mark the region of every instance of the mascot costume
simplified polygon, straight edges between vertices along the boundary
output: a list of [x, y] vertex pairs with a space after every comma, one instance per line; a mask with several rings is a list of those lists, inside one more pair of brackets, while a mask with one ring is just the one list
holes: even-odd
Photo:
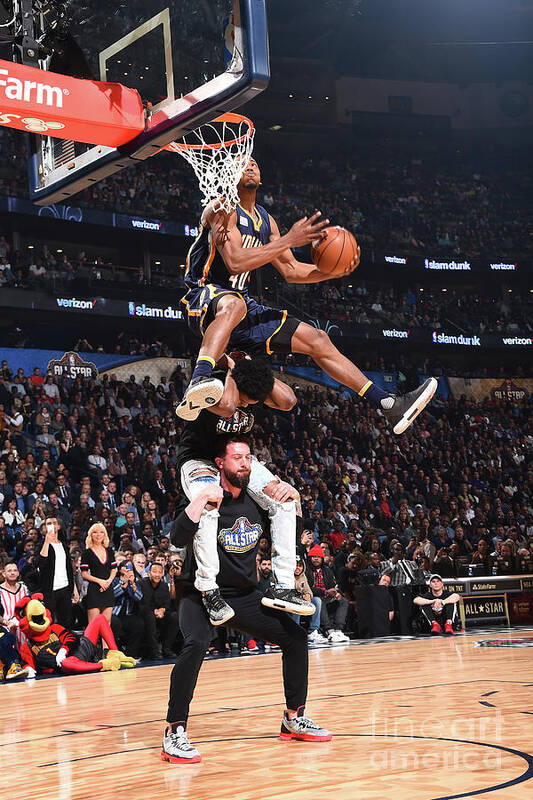
[[[31, 670], [30, 675], [37, 673], [45, 673], [76, 674], [102, 671], [115, 671], [121, 668], [134, 668], [136, 661], [118, 650], [110, 625], [102, 614], [98, 614], [88, 625], [81, 636], [52, 621], [51, 612], [42, 604], [43, 596], [38, 593], [23, 598], [16, 604], [15, 615], [19, 622], [19, 627], [27, 639], [21, 647], [22, 663]], [[104, 658], [100, 639], [110, 648]]]

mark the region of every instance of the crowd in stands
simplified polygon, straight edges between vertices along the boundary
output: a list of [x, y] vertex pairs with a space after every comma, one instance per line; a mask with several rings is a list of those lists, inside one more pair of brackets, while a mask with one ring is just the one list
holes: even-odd
[[[531, 405], [514, 401], [446, 401], [432, 406], [401, 439], [392, 436], [381, 413], [343, 393], [314, 388], [297, 390], [298, 404], [290, 414], [258, 408], [251, 443], [257, 457], [300, 491], [303, 516], [300, 551], [314, 593], [312, 569], [321, 563], [333, 582], [328, 600], [344, 608], [342, 615], [334, 607], [332, 624], [357, 631], [354, 597], [355, 585], [376, 581], [386, 572], [394, 585], [402, 582], [403, 570], [395, 569], [399, 560], [415, 566], [427, 576], [434, 571], [445, 577], [473, 574], [510, 574], [533, 571], [533, 506], [531, 494]], [[104, 545], [113, 549], [108, 563], [116, 566], [116, 573], [98, 577], [112, 593], [111, 604], [104, 604], [123, 650], [136, 657], [159, 658], [180, 647], [175, 615], [179, 594], [180, 553], [172, 551], [167, 534], [182, 496], [175, 465], [181, 423], [172, 410], [183, 390], [184, 374], [178, 371], [155, 382], [149, 377], [120, 381], [108, 375], [93, 380], [43, 377], [36, 367], [29, 376], [3, 362], [0, 369], [0, 561], [4, 580], [6, 564], [14, 561], [28, 591], [45, 590], [53, 606], [55, 593], [47, 560], [49, 545], [46, 520], [58, 519], [61, 540], [69, 559], [68, 604], [55, 605], [65, 624], [82, 625], [87, 613], [87, 535], [95, 521], [105, 526]], [[260, 559], [269, 561], [268, 543], [265, 539]]]
[[405, 330], [417, 328], [484, 334], [527, 335], [533, 331], [533, 296], [528, 293], [501, 287], [497, 292], [491, 289], [472, 291], [461, 291], [451, 287], [435, 289], [427, 286], [405, 286], [401, 288], [388, 284], [357, 280], [356, 275], [348, 279], [321, 284], [312, 284], [296, 289], [292, 286], [283, 285], [279, 294], [291, 298], [313, 319], [328, 320], [341, 326], [346, 334], [349, 330], [349, 323], [386, 325]]
[[[464, 291], [451, 287], [435, 289], [427, 286], [396, 286], [391, 283], [374, 283], [351, 276], [341, 281], [332, 281], [325, 284], [292, 285], [275, 278], [262, 297], [263, 302], [277, 305], [292, 302], [302, 317], [330, 321], [346, 328], [350, 323], [388, 325], [406, 329], [420, 328], [485, 334], [526, 335], [533, 331], [533, 295], [502, 286], [496, 292], [491, 288]], [[29, 250], [29, 255], [13, 250], [5, 236], [0, 236], [0, 286], [25, 289], [52, 291], [59, 289], [76, 290], [105, 285], [106, 277], [112, 286], [121, 268], [99, 257], [94, 264], [89, 261], [84, 251], [57, 254], [46, 245]], [[168, 276], [162, 279], [155, 270], [149, 282], [142, 268], [130, 273], [130, 285], [168, 289]], [[182, 270], [176, 267], [174, 290], [177, 298], [183, 293]]]
[[[363, 249], [381, 251], [396, 247], [407, 253], [444, 254], [474, 257], [481, 255], [517, 257], [531, 254], [532, 206], [533, 189], [531, 173], [525, 167], [529, 154], [494, 147], [492, 151], [468, 154], [439, 145], [414, 157], [410, 152], [394, 149], [388, 140], [377, 141], [370, 147], [352, 148], [348, 157], [340, 147], [319, 158], [290, 158], [279, 149], [274, 162], [270, 149], [263, 154], [259, 137], [256, 148], [263, 174], [264, 188], [259, 200], [276, 219], [282, 229], [287, 229], [300, 217], [318, 207], [333, 221], [353, 231]], [[200, 198], [195, 178], [190, 168], [175, 155], [164, 153], [129, 170], [123, 170], [77, 195], [79, 205], [160, 218], [170, 218], [192, 224], [199, 214]], [[0, 132], [0, 160], [4, 166], [0, 181], [0, 192], [19, 196], [25, 192], [19, 176], [25, 172], [24, 140], [19, 133], [4, 128]]]

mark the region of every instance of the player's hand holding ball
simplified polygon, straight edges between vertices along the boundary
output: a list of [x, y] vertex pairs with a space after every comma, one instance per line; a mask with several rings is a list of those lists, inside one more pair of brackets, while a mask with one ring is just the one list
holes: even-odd
[[321, 238], [311, 244], [311, 256], [317, 269], [329, 278], [343, 277], [354, 271], [359, 264], [361, 252], [354, 236], [344, 228], [337, 226], [330, 226], [325, 229]]
[[317, 211], [310, 217], [304, 217], [296, 222], [291, 228], [286, 236], [290, 239], [289, 247], [296, 248], [322, 241], [324, 230], [329, 223], [329, 219], [321, 219], [321, 212]]

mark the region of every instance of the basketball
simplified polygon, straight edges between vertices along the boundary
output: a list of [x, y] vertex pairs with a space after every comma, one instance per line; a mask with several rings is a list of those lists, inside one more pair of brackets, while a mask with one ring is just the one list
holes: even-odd
[[357, 258], [357, 243], [355, 237], [347, 230], [339, 226], [332, 226], [325, 229], [323, 238], [311, 246], [311, 253], [314, 264], [319, 271], [333, 278], [344, 275], [349, 268], [351, 262]]

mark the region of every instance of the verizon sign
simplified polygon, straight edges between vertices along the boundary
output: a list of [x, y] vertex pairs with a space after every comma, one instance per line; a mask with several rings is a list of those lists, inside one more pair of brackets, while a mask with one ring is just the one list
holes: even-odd
[[52, 135], [57, 138], [113, 147], [123, 145], [144, 130], [144, 112], [141, 99], [137, 91], [115, 83], [79, 79], [0, 59], [0, 125], [35, 133]]

